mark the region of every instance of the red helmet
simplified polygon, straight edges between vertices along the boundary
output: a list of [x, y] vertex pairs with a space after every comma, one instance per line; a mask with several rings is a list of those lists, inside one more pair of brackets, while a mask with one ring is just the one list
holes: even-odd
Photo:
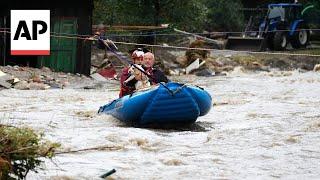
[[142, 50], [138, 49], [139, 50], [136, 50], [133, 52], [131, 56], [134, 61], [137, 59], [139, 59], [141, 62], [143, 60], [144, 52]]
[[144, 52], [142, 50], [138, 49], [139, 50], [136, 50], [133, 52], [131, 56], [134, 57], [138, 58], [137, 57], [139, 58], [144, 56]]

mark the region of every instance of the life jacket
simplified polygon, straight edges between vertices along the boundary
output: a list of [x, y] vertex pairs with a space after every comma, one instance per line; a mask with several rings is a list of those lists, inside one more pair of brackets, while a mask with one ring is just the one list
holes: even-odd
[[[120, 89], [119, 98], [120, 98], [126, 95], [133, 93], [135, 89], [135, 82], [130, 82], [126, 84], [124, 84], [124, 82], [130, 75], [128, 71], [129, 69], [129, 67], [126, 67], [122, 69], [122, 71], [120, 79]], [[134, 81], [133, 79], [132, 81]]]
[[156, 68], [149, 67], [151, 68], [147, 68], [145, 71], [153, 78], [149, 80], [151, 81], [150, 82], [153, 84], [157, 84], [161, 82], [163, 82], [167, 83], [169, 81], [168, 79], [162, 71]]

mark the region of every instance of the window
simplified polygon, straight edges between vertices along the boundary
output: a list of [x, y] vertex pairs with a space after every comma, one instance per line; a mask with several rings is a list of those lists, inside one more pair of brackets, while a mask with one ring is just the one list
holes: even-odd
[[285, 9], [282, 7], [271, 7], [270, 10], [268, 17], [270, 19], [277, 18], [281, 18], [283, 20], [285, 17]]

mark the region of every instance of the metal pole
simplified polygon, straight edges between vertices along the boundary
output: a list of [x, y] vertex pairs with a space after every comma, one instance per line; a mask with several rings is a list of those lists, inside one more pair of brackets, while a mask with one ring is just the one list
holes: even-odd
[[[3, 48], [3, 66], [7, 65], [5, 64], [6, 62], [6, 41], [7, 43], [6, 38], [6, 29], [4, 29], [4, 33], [3, 44], [4, 45]], [[4, 16], [4, 28], [6, 28], [6, 16]]]

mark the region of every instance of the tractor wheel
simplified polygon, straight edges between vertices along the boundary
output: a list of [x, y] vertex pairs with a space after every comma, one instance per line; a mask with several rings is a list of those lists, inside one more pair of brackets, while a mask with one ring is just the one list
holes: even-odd
[[278, 31], [274, 33], [273, 42], [273, 49], [277, 51], [285, 50], [287, 46], [288, 41], [287, 40], [286, 32], [282, 31]]
[[300, 27], [295, 31], [291, 40], [291, 43], [292, 47], [296, 49], [301, 48], [305, 48], [309, 42], [310, 38], [310, 34], [309, 30], [305, 30], [308, 29], [306, 26], [301, 26], [301, 29]]

